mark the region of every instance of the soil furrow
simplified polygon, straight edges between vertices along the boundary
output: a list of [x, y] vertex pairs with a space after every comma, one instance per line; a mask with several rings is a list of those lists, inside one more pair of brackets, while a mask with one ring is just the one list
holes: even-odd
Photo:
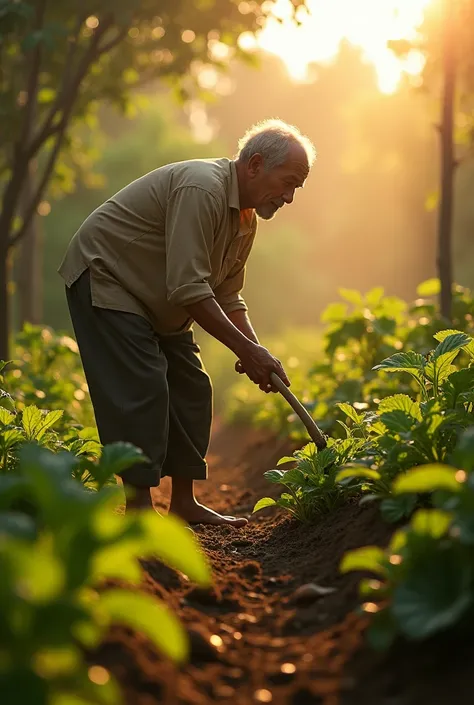
[[[365, 544], [385, 544], [391, 532], [374, 506], [359, 507], [356, 503], [342, 507], [313, 526], [301, 525], [270, 509], [252, 517], [248, 526], [241, 530], [228, 527], [202, 527], [197, 534], [211, 561], [215, 582], [211, 591], [199, 590], [185, 579], [157, 562], [147, 561], [145, 589], [164, 599], [177, 611], [190, 633], [191, 653], [190, 663], [181, 670], [160, 658], [143, 637], [115, 627], [99, 655], [101, 663], [111, 669], [125, 689], [127, 705], [206, 705], [217, 702], [247, 705], [251, 703], [343, 705], [419, 705], [423, 703], [445, 705], [470, 703], [474, 678], [468, 666], [473, 647], [452, 648], [450, 664], [437, 646], [400, 648], [388, 657], [377, 656], [364, 647], [365, 618], [353, 612], [357, 604], [357, 576], [340, 576], [338, 568], [341, 557], [348, 549]], [[276, 441], [267, 434], [246, 429], [221, 429], [214, 437], [210, 455], [210, 479], [200, 487], [199, 498], [219, 511], [250, 513], [255, 501], [275, 489], [264, 480], [262, 472], [275, 466], [277, 459], [292, 450], [288, 441]], [[296, 601], [295, 590], [310, 582], [333, 590], [312, 599]], [[165, 481], [155, 497], [156, 508], [167, 507], [168, 489]], [[434, 664], [443, 662], [442, 675]]]

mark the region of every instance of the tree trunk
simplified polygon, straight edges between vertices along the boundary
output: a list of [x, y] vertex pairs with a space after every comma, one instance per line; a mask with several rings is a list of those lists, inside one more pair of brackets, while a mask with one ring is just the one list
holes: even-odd
[[[39, 325], [42, 319], [42, 301], [43, 297], [42, 286], [42, 241], [38, 217], [35, 213], [20, 243], [17, 268], [17, 289], [19, 324], [20, 331], [26, 322]], [[32, 200], [35, 186], [35, 171], [34, 162], [30, 162], [29, 168], [23, 191], [23, 213], [27, 209]]]
[[449, 321], [452, 316], [452, 231], [453, 191], [455, 168], [453, 128], [453, 120], [456, 76], [455, 27], [455, 11], [453, 0], [445, 0], [443, 83], [441, 139], [441, 197], [438, 228], [438, 256], [437, 260], [438, 274], [441, 283], [440, 302], [441, 315]]

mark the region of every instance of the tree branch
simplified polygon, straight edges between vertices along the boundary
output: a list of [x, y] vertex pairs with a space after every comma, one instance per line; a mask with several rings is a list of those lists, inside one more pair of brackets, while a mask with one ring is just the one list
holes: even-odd
[[129, 31], [129, 27], [127, 25], [122, 31], [118, 33], [116, 37], [106, 42], [101, 46], [99, 46], [98, 51], [100, 55], [102, 55], [108, 52], [120, 43], [125, 39]]
[[66, 65], [69, 69], [64, 71], [62, 83], [55, 100], [42, 126], [28, 147], [28, 157], [32, 158], [48, 138], [59, 132], [59, 126], [53, 124], [56, 116], [61, 112], [71, 99], [74, 100], [81, 81], [85, 75], [90, 64], [99, 52], [98, 45], [101, 38], [110, 26], [112, 20], [111, 16], [104, 20], [94, 34], [80, 62], [75, 78], [70, 80], [73, 60], [78, 46], [78, 36], [86, 15], [82, 15], [78, 20], [74, 32], [74, 40], [70, 43]]
[[9, 240], [9, 247], [15, 246], [25, 233], [34, 214], [52, 173], [61, 148], [64, 136], [79, 88], [82, 81], [92, 61], [98, 55], [98, 44], [103, 33], [95, 33], [89, 45], [87, 50], [83, 56], [78, 69], [74, 78], [69, 84], [66, 98], [62, 107], [62, 115], [58, 124], [51, 128], [47, 134], [57, 134], [56, 142], [52, 150], [42, 176], [29, 205], [25, 212], [25, 214], [22, 224], [18, 230], [12, 234]]
[[14, 247], [25, 234], [35, 213], [40, 200], [53, 171], [63, 140], [68, 120], [61, 119], [61, 128], [44, 170], [40, 181], [31, 198], [30, 202], [25, 210], [25, 214], [21, 225], [18, 230], [11, 235], [9, 242], [9, 247]]
[[[17, 153], [20, 153], [28, 143], [34, 118], [38, 89], [38, 82], [41, 64], [42, 46], [41, 40], [38, 40], [33, 52], [30, 71], [27, 86], [27, 99], [24, 111], [24, 119], [18, 142], [16, 146]], [[38, 2], [33, 29], [34, 32], [40, 32], [43, 27], [47, 0], [41, 0]]]

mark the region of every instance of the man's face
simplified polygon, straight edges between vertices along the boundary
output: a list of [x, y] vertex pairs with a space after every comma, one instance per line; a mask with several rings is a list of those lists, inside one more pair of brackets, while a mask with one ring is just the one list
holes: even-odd
[[249, 193], [252, 198], [254, 207], [258, 216], [263, 219], [270, 220], [283, 205], [292, 203], [296, 188], [302, 187], [309, 172], [309, 168], [305, 150], [300, 145], [291, 143], [285, 163], [269, 170], [265, 171], [263, 160], [259, 154], [254, 155], [248, 162], [248, 180]]

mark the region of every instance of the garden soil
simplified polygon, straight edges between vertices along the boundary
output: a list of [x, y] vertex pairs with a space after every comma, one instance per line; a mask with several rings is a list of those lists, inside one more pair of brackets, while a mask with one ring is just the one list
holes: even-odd
[[[143, 636], [115, 626], [95, 659], [113, 673], [124, 689], [126, 705], [207, 705], [213, 703], [248, 705], [263, 703], [301, 705], [471, 705], [474, 701], [474, 647], [470, 644], [445, 642], [416, 645], [397, 644], [387, 655], [378, 655], [364, 644], [365, 617], [357, 614], [357, 574], [341, 576], [337, 570], [342, 556], [348, 549], [369, 544], [385, 545], [391, 533], [374, 506], [359, 507], [356, 502], [340, 508], [313, 526], [299, 524], [278, 510], [266, 509], [251, 517], [248, 526], [241, 530], [229, 527], [201, 527], [196, 533], [212, 564], [215, 585], [208, 592], [198, 589], [177, 573], [155, 561], [146, 561], [144, 590], [165, 600], [179, 615], [189, 633], [192, 653], [188, 664], [180, 669], [163, 659]], [[209, 458], [209, 481], [199, 483], [198, 498], [220, 512], [250, 515], [256, 499], [279, 492], [263, 478], [263, 472], [274, 467], [277, 460], [292, 450], [288, 441], [276, 440], [264, 432], [238, 428], [219, 428], [214, 431]], [[309, 582], [330, 589], [311, 601], [296, 600], [295, 591]], [[167, 508], [169, 489], [166, 479], [153, 498], [157, 509]]]

